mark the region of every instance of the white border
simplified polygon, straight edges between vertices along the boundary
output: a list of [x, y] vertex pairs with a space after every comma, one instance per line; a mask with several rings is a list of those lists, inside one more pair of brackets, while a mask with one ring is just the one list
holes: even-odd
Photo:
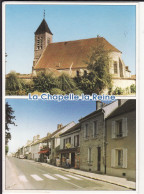
[[[3, 145], [6, 145], [5, 144], [5, 132], [4, 134], [5, 128], [5, 99], [28, 99], [28, 96], [5, 96], [5, 40], [5, 21], [6, 17], [5, 12], [5, 6], [9, 4], [24, 5], [28, 4], [35, 5], [136, 5], [136, 86], [137, 90], [136, 93], [136, 97], [127, 97], [129, 96], [121, 97], [116, 97], [116, 99], [137, 99], [137, 107], [136, 112], [137, 110], [136, 121], [137, 121], [138, 121], [139, 111], [138, 107], [139, 103], [138, 104], [139, 90], [139, 74], [140, 70], [138, 65], [139, 63], [140, 56], [139, 55], [139, 45], [140, 39], [139, 41], [139, 36], [140, 30], [139, 32], [140, 25], [139, 27], [140, 14], [139, 16], [140, 8], [140, 4], [143, 4], [138, 2], [130, 3], [126, 2], [121, 3], [117, 2], [107, 2], [109, 3], [101, 2], [56, 2], [58, 1], [52, 2], [36, 2], [26, 1], [20, 2], [15, 1], [11, 2], [10, 1], [8, 2], [3, 2], [2, 5], [2, 38], [3, 42], [2, 47], [2, 72], [3, 70], [2, 77], [2, 84], [3, 82], [2, 89], [2, 96], [3, 100], [2, 101], [3, 115], [2, 119], [3, 123]], [[137, 122], [136, 123], [136, 191], [59, 191], [39, 190], [5, 190], [5, 147], [3, 146], [3, 156], [2, 160], [3, 172], [2, 176], [3, 178], [2, 184], [3, 188], [3, 193], [59, 193], [76, 192], [80, 193], [87, 192], [96, 193], [94, 192], [101, 193], [125, 193], [123, 192], [132, 193], [138, 193], [139, 184], [138, 175], [139, 167], [138, 169], [138, 164], [139, 160], [138, 159], [139, 155], [138, 150], [139, 146], [138, 145], [138, 137], [139, 133], [138, 132], [139, 127], [138, 122]], [[144, 9], [144, 4], [143, 7]]]

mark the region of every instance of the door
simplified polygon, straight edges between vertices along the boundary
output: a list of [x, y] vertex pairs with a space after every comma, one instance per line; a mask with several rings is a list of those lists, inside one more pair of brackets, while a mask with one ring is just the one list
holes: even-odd
[[75, 167], [75, 153], [71, 153], [71, 167]]
[[98, 147], [97, 149], [98, 153], [97, 158], [98, 156], [97, 161], [98, 161], [97, 164], [97, 170], [100, 171], [101, 169], [101, 147]]

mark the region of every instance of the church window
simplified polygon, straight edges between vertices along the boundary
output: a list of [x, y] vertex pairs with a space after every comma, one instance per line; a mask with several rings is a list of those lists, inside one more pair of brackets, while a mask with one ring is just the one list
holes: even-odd
[[77, 76], [81, 75], [79, 73], [79, 71], [76, 71]]
[[42, 37], [40, 37], [40, 49], [42, 49]]
[[114, 74], [115, 74], [119, 73], [117, 71], [117, 62], [115, 60], [114, 65]]
[[84, 76], [88, 75], [87, 74], [87, 71], [85, 69], [84, 71]]
[[47, 44], [51, 43], [50, 42], [50, 38], [47, 39]]

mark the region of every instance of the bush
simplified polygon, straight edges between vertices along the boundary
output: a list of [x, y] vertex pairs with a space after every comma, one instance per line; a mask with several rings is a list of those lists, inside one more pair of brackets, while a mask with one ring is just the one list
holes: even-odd
[[7, 75], [9, 76], [6, 78], [6, 90], [16, 92], [14, 91], [22, 90], [22, 85], [16, 74], [16, 73], [13, 72]]
[[124, 91], [123, 90], [121, 87], [117, 87], [113, 92], [114, 95], [122, 95]]
[[131, 93], [136, 93], [136, 85], [134, 84], [133, 83], [130, 87]]
[[34, 91], [36, 90], [40, 92], [47, 92], [51, 90], [53, 88], [57, 87], [57, 79], [53, 77], [53, 74], [40, 73], [38, 76], [33, 78], [34, 87]]
[[84, 92], [82, 90], [78, 89], [72, 92], [76, 95], [80, 95], [79, 96]]
[[58, 77], [58, 88], [61, 90], [66, 92], [67, 93], [73, 92], [76, 88], [76, 84], [75, 81], [66, 74], [63, 73], [63, 74]]
[[54, 95], [55, 94], [60, 95], [58, 94], [64, 95], [66, 93], [58, 88], [52, 88], [50, 92], [50, 94]]

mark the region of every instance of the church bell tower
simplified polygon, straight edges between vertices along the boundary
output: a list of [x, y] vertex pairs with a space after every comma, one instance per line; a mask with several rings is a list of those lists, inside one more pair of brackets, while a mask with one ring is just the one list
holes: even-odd
[[33, 70], [34, 68], [34, 67], [37, 63], [42, 53], [47, 46], [48, 45], [51, 43], [52, 43], [52, 39], [53, 35], [51, 31], [48, 26], [48, 25], [45, 20], [45, 10], [44, 12], [44, 17], [41, 23], [35, 32], [35, 36], [34, 51]]

